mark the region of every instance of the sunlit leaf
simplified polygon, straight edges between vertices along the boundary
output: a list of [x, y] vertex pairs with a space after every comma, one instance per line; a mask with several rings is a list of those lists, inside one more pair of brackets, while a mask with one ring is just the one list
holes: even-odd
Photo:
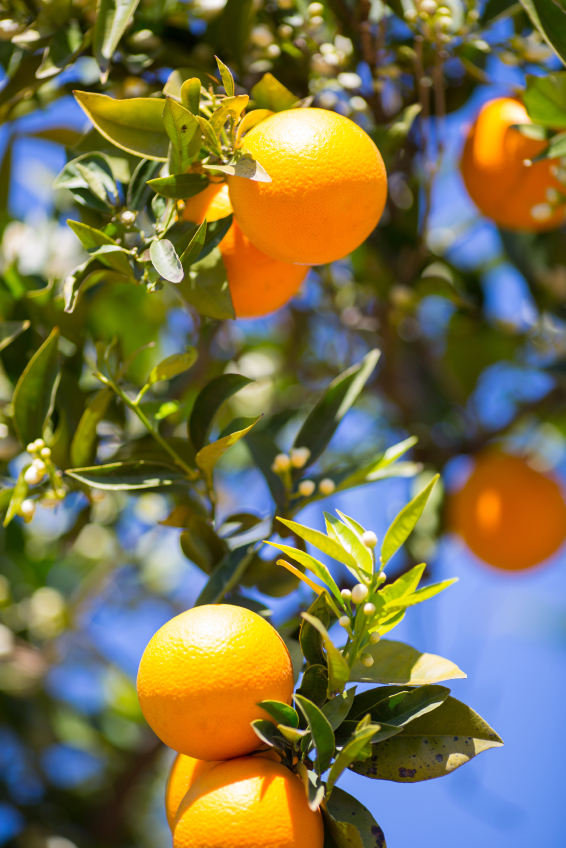
[[327, 567], [322, 563], [299, 549], [290, 546], [273, 543], [266, 540], [266, 543], [280, 550], [293, 558], [315, 574], [331, 592], [341, 608], [345, 609], [344, 602], [335, 581]]
[[214, 56], [221, 76], [225, 91], [228, 96], [234, 96], [235, 86], [233, 77], [228, 67], [220, 60], [218, 56]]
[[213, 486], [213, 471], [216, 464], [223, 455], [227, 451], [250, 431], [260, 419], [260, 415], [251, 424], [242, 429], [225, 436], [212, 443], [203, 446], [196, 455], [196, 464], [202, 471], [208, 486], [211, 490]]
[[417, 688], [405, 689], [393, 686], [385, 686], [363, 692], [355, 698], [349, 717], [354, 720], [362, 718], [369, 713], [373, 722], [401, 727], [440, 706], [450, 694], [450, 690], [446, 687], [435, 685], [426, 685]]
[[55, 398], [61, 375], [58, 347], [60, 332], [56, 326], [45, 341], [29, 361], [18, 381], [13, 394], [13, 422], [15, 431], [23, 446], [43, 436], [43, 432], [53, 410]]
[[149, 386], [162, 380], [169, 380], [189, 369], [196, 362], [198, 355], [198, 351], [193, 347], [189, 347], [185, 352], [173, 354], [154, 367], [150, 373], [148, 380]]
[[363, 572], [367, 575], [372, 575], [374, 568], [374, 560], [371, 551], [365, 546], [357, 532], [325, 511], [324, 515], [326, 520], [332, 527], [340, 544], [352, 557]]
[[106, 95], [87, 92], [75, 91], [75, 97], [89, 118], [100, 133], [117, 147], [144, 158], [164, 161], [168, 160], [169, 138], [163, 125], [163, 113], [165, 102], [157, 98], [129, 98], [121, 101]]
[[328, 720], [321, 710], [312, 702], [302, 695], [295, 694], [295, 700], [308, 723], [317, 755], [316, 760], [316, 769], [319, 775], [322, 775], [329, 767], [335, 751], [335, 743], [333, 730]]
[[0, 351], [7, 347], [13, 340], [30, 327], [30, 320], [25, 320], [17, 321], [4, 321], [0, 322]]
[[193, 77], [184, 81], [181, 86], [180, 93], [181, 102], [193, 115], [199, 115], [201, 82], [197, 77]]
[[370, 725], [364, 728], [357, 730], [354, 735], [341, 750], [331, 768], [327, 780], [327, 794], [330, 795], [337, 780], [345, 770], [349, 766], [358, 758], [360, 754], [380, 729], [380, 725]]
[[253, 181], [264, 182], [268, 183], [272, 181], [270, 177], [260, 163], [249, 154], [245, 154], [233, 164], [225, 165], [217, 165], [215, 164], [202, 166], [210, 170], [220, 171], [229, 175], [249, 179]]
[[229, 287], [226, 269], [219, 248], [214, 248], [210, 253], [193, 263], [179, 286], [179, 290], [185, 301], [193, 306], [203, 315], [221, 320], [236, 318]]
[[429, 496], [440, 475], [435, 475], [425, 488], [402, 509], [388, 529], [384, 538], [381, 553], [384, 566], [394, 554], [404, 543], [414, 528], [422, 513], [426, 505]]
[[386, 684], [408, 684], [413, 686], [439, 682], [447, 679], [465, 678], [466, 676], [454, 663], [437, 655], [420, 652], [405, 643], [381, 639], [377, 644], [367, 646], [365, 652], [370, 654], [374, 660], [374, 664], [368, 668], [359, 660], [355, 662], [351, 672], [351, 680], [358, 682], [370, 682]]
[[247, 106], [249, 99], [248, 95], [236, 95], [238, 96], [227, 97], [222, 100], [220, 105], [212, 115], [210, 119], [210, 125], [214, 130], [218, 136], [220, 135], [225, 123], [230, 116], [236, 120]]
[[299, 537], [312, 544], [322, 552], [342, 563], [348, 567], [357, 571], [357, 564], [353, 557], [334, 539], [317, 530], [303, 526], [297, 522], [282, 518], [278, 516], [278, 520], [291, 530]]
[[302, 613], [302, 617], [313, 627], [319, 632], [322, 637], [327, 656], [329, 679], [329, 693], [341, 692], [350, 678], [350, 670], [347, 662], [343, 655], [334, 645], [326, 629], [319, 619], [307, 613]]
[[202, 137], [198, 121], [190, 111], [171, 97], [167, 97], [163, 115], [163, 123], [173, 147], [172, 164], [171, 169], [177, 172], [184, 172], [191, 164], [198, 155], [200, 150]]
[[270, 110], [273, 112], [283, 111], [291, 108], [300, 99], [293, 94], [270, 73], [266, 73], [259, 82], [255, 84], [251, 90], [251, 95], [258, 108]]
[[184, 279], [184, 272], [183, 267], [172, 243], [167, 239], [156, 239], [151, 243], [150, 250], [150, 255], [153, 266], [162, 277], [170, 282], [178, 284]]
[[[557, 72], [542, 77], [531, 75], [526, 76], [526, 90], [523, 95], [523, 100], [530, 118], [536, 124], [553, 129], [566, 129], [566, 72]], [[566, 13], [562, 13], [566, 21]]]
[[247, 113], [242, 119], [238, 127], [236, 139], [239, 144], [242, 136], [258, 124], [275, 113], [268, 109], [255, 109], [252, 111]]
[[534, 24], [545, 40], [565, 65], [566, 63], [566, 9], [556, 0], [519, 0]]
[[138, 6], [139, 0], [98, 0], [98, 7], [96, 13], [93, 42], [93, 51], [101, 71], [101, 82], [105, 83], [107, 79], [111, 60], [131, 17]]
[[181, 173], [162, 177], [153, 178], [148, 181], [148, 186], [162, 196], [174, 199], [187, 199], [199, 193], [207, 187], [209, 180], [204, 174]]
[[89, 467], [69, 469], [64, 473], [76, 480], [93, 488], [114, 491], [125, 491], [141, 489], [167, 487], [187, 480], [186, 475], [174, 467], [161, 463], [140, 460], [134, 461], [118, 462]]
[[282, 702], [271, 700], [264, 700], [257, 704], [268, 713], [274, 720], [280, 724], [285, 724], [297, 729], [299, 725], [299, 717], [296, 711], [290, 706]]
[[333, 730], [336, 730], [346, 718], [350, 712], [355, 696], [356, 688], [355, 686], [339, 694], [324, 704], [322, 711], [328, 720]]
[[325, 829], [329, 831], [336, 848], [387, 848], [383, 831], [369, 811], [355, 798], [340, 788], [335, 787], [323, 810]]
[[204, 142], [207, 148], [215, 155], [221, 158], [222, 154], [222, 148], [217, 134], [214, 128], [206, 118], [197, 115], [196, 118], [200, 125], [204, 139]]

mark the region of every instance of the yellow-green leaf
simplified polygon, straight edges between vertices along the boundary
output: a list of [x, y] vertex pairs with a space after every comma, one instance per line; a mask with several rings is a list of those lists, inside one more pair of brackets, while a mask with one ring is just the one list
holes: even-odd
[[105, 95], [79, 91], [75, 91], [73, 95], [99, 132], [107, 139], [118, 147], [137, 156], [166, 162], [168, 156], [169, 138], [163, 124], [163, 112], [166, 101], [156, 98], [133, 98], [119, 100]]

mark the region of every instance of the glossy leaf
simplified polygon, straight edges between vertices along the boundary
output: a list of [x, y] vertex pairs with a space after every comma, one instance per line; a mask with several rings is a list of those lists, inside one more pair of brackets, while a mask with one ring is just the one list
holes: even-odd
[[202, 515], [191, 515], [185, 523], [186, 528], [180, 538], [181, 548], [186, 557], [193, 561], [201, 570], [210, 575], [214, 569], [226, 555], [227, 551], [225, 546], [216, 533], [210, 521]]
[[440, 475], [436, 475], [422, 491], [406, 505], [396, 517], [387, 531], [383, 541], [381, 553], [384, 566], [394, 554], [404, 543], [414, 528], [417, 522], [421, 516], [431, 492]]
[[189, 347], [185, 352], [173, 354], [154, 367], [150, 373], [147, 384], [152, 385], [157, 382], [164, 380], [169, 380], [191, 368], [198, 358], [198, 351], [193, 347]]
[[228, 67], [220, 60], [218, 56], [214, 56], [221, 76], [225, 91], [228, 96], [234, 96], [235, 86], [233, 77]]
[[198, 77], [193, 77], [184, 81], [181, 86], [180, 93], [181, 103], [194, 115], [199, 115], [200, 99], [200, 95], [201, 83]]
[[417, 782], [443, 776], [450, 773], [477, 755], [488, 749], [502, 746], [503, 742], [491, 727], [469, 707], [452, 697], [448, 697], [440, 706], [406, 725], [399, 734], [372, 747], [372, 756], [363, 762], [351, 764], [352, 770], [367, 777], [402, 782]]
[[[527, 75], [526, 80], [527, 88], [523, 95], [523, 100], [530, 118], [536, 124], [553, 129], [566, 129], [566, 72], [560, 72], [541, 77], [531, 75]], [[566, 23], [566, 13], [564, 19]]]
[[333, 730], [327, 718], [315, 704], [302, 695], [296, 694], [295, 700], [306, 719], [310, 728], [314, 745], [317, 753], [316, 762], [316, 768], [319, 775], [322, 775], [329, 767], [335, 751], [335, 743]]
[[318, 459], [330, 441], [339, 424], [360, 393], [374, 369], [380, 354], [379, 350], [372, 350], [357, 364], [348, 369], [331, 382], [324, 394], [304, 422], [294, 442], [294, 447], [306, 447], [311, 451], [307, 467]]
[[214, 468], [219, 459], [235, 444], [248, 433], [261, 417], [259, 415], [251, 424], [242, 429], [223, 437], [212, 443], [203, 446], [196, 455], [196, 463], [203, 473], [208, 487], [212, 490], [213, 484], [213, 474]]
[[386, 585], [380, 590], [380, 595], [387, 605], [404, 596], [413, 593], [416, 589], [426, 568], [426, 564], [423, 563], [415, 566], [395, 580], [394, 582]]
[[350, 678], [350, 670], [347, 662], [342, 654], [334, 645], [326, 629], [319, 619], [306, 613], [302, 613], [302, 617], [306, 620], [321, 634], [326, 651], [329, 679], [329, 693], [341, 692]]
[[234, 163], [226, 165], [204, 165], [204, 167], [210, 170], [220, 171], [228, 175], [248, 179], [255, 181], [268, 183], [272, 181], [271, 178], [260, 163], [249, 154], [245, 154]]
[[324, 515], [327, 522], [331, 525], [336, 536], [340, 544], [353, 559], [362, 571], [367, 575], [373, 574], [374, 566], [374, 561], [372, 553], [363, 543], [359, 534], [353, 529], [337, 519], [330, 514], [325, 512]]
[[238, 374], [224, 374], [209, 382], [200, 392], [195, 401], [189, 421], [189, 436], [194, 447], [198, 451], [206, 444], [214, 419], [223, 404], [238, 391], [253, 381], [248, 378]]
[[[297, 568], [284, 560], [281, 559], [277, 560], [277, 565], [281, 566], [297, 577], [301, 581], [311, 588], [313, 592], [319, 595], [326, 594], [326, 590], [321, 586], [312, 580]], [[327, 595], [328, 602], [331, 603], [331, 597]]]
[[3, 524], [5, 528], [19, 512], [22, 503], [28, 495], [28, 485], [24, 478], [28, 466], [26, 465], [20, 472], [14, 488], [11, 490], [11, 494]]
[[440, 706], [450, 694], [450, 690], [446, 687], [435, 685], [426, 685], [413, 689], [403, 689], [399, 687], [382, 687], [361, 693], [354, 701], [349, 718], [353, 720], [362, 718], [369, 712], [373, 722], [401, 727]]
[[237, 142], [240, 142], [242, 136], [255, 126], [275, 113], [268, 109], [255, 109], [252, 111], [247, 113], [242, 119], [238, 126], [237, 135]]
[[380, 730], [380, 726], [369, 724], [368, 726], [358, 729], [353, 736], [344, 746], [338, 755], [330, 770], [327, 780], [327, 794], [330, 795], [336, 782], [344, 771], [359, 757], [376, 734]]
[[253, 546], [244, 545], [228, 552], [213, 570], [207, 583], [202, 590], [195, 602], [195, 606], [217, 603], [221, 600], [223, 596], [239, 583], [254, 555]]
[[[327, 699], [328, 683], [328, 672], [326, 664], [322, 665], [317, 663], [307, 667], [303, 674], [300, 687], [296, 690], [298, 694], [302, 695], [307, 698], [318, 706], [322, 708]], [[327, 716], [333, 727], [331, 717]]]
[[278, 520], [291, 530], [299, 537], [312, 544], [322, 552], [345, 565], [351, 569], [357, 570], [357, 565], [353, 557], [334, 539], [315, 529], [306, 527], [298, 523], [278, 516]]
[[93, 52], [101, 71], [101, 82], [105, 83], [107, 79], [111, 60], [121, 38], [124, 33], [130, 19], [138, 6], [139, 0], [99, 0], [97, 10], [93, 41]]
[[157, 272], [165, 279], [176, 284], [180, 283], [184, 277], [184, 272], [183, 267], [172, 243], [167, 239], [156, 239], [151, 243], [150, 250], [150, 255], [152, 263]]
[[285, 739], [280, 732], [271, 721], [264, 719], [257, 719], [251, 722], [251, 726], [261, 742], [280, 751], [285, 750]]
[[181, 93], [183, 84], [189, 80], [198, 79], [201, 85], [208, 89], [209, 84], [220, 85], [220, 80], [211, 74], [193, 67], [182, 67], [173, 71], [170, 75], [163, 90], [164, 95], [173, 97], [181, 102]]
[[180, 173], [164, 177], [155, 178], [148, 181], [148, 186], [158, 194], [173, 199], [187, 199], [201, 192], [207, 187], [209, 180], [204, 174]]
[[82, 467], [87, 466], [94, 461], [96, 453], [97, 437], [97, 426], [103, 418], [114, 396], [113, 391], [109, 388], [105, 387], [96, 394], [83, 413], [73, 437], [71, 444], [70, 454], [71, 462], [74, 467]]
[[162, 463], [141, 460], [110, 463], [91, 467], [69, 469], [64, 473], [76, 480], [93, 488], [114, 491], [127, 491], [141, 489], [166, 487], [185, 481], [187, 477], [181, 471]]
[[86, 153], [67, 163], [55, 180], [53, 186], [56, 189], [66, 188], [74, 192], [76, 197], [88, 205], [93, 206], [103, 212], [108, 213], [111, 207], [116, 204], [118, 197], [117, 188], [108, 158], [103, 153]]
[[100, 94], [76, 91], [75, 96], [80, 105], [99, 132], [116, 146], [133, 154], [144, 158], [163, 161], [167, 160], [169, 145], [169, 138], [163, 126], [163, 112], [165, 104], [161, 98], [131, 98], [120, 100]]
[[148, 201], [151, 194], [151, 188], [148, 184], [152, 179], [156, 177], [161, 167], [161, 162], [143, 158], [135, 169], [128, 187], [126, 202], [129, 210], [136, 211], [141, 211]]
[[16, 338], [23, 332], [29, 328], [30, 324], [30, 320], [25, 320], [15, 321], [4, 321], [0, 322], [0, 351], [4, 349]]
[[438, 583], [423, 587], [415, 592], [398, 599], [390, 601], [385, 605], [384, 609], [403, 609], [415, 605], [431, 598], [443, 591], [456, 582], [459, 578], [453, 578]]
[[226, 269], [219, 248], [214, 248], [211, 252], [191, 265], [190, 269], [183, 279], [179, 289], [185, 301], [193, 306], [204, 316], [221, 320], [236, 318], [228, 282]]
[[292, 707], [285, 703], [272, 700], [266, 700], [258, 703], [259, 706], [269, 714], [277, 723], [287, 725], [293, 728], [298, 728], [299, 724], [299, 717], [297, 713]]
[[[299, 639], [301, 648], [308, 665], [318, 665], [327, 666], [326, 657], [323, 650], [323, 642], [322, 635], [319, 630], [310, 623], [304, 616], [301, 625]], [[330, 623], [330, 616], [326, 599], [324, 594], [314, 600], [308, 611], [310, 615], [316, 617], [327, 628]]]
[[519, 0], [534, 24], [545, 40], [562, 61], [566, 65], [566, 9], [556, 0]]
[[172, 144], [171, 169], [177, 172], [184, 172], [199, 154], [202, 138], [199, 123], [191, 111], [186, 108], [171, 97], [167, 97], [163, 115], [163, 124]]
[[67, 224], [79, 239], [86, 250], [94, 250], [103, 245], [112, 245], [119, 246], [115, 240], [101, 231], [90, 226], [82, 222], [68, 219]]
[[345, 609], [345, 605], [337, 585], [329, 570], [325, 565], [308, 554], [296, 548], [290, 546], [272, 543], [266, 540], [266, 543], [280, 550], [300, 563], [317, 576], [330, 591], [342, 609]]
[[205, 242], [207, 230], [207, 224], [206, 219], [198, 228], [192, 237], [189, 243], [181, 254], [180, 259], [184, 269], [188, 270], [191, 266], [198, 258], [201, 252]]
[[44, 80], [57, 75], [76, 59], [87, 39], [83, 35], [82, 31], [77, 21], [71, 19], [66, 26], [61, 27], [53, 36], [45, 52], [40, 66], [36, 72], [36, 79]]
[[336, 848], [387, 848], [383, 831], [369, 811], [355, 798], [340, 788], [335, 787], [323, 810], [325, 829], [329, 831]]
[[[203, 248], [197, 258], [200, 262], [211, 253], [220, 243], [232, 225], [233, 219], [233, 215], [231, 214], [219, 220], [207, 223], [206, 232]], [[218, 250], [215, 255], [219, 255]]]
[[[416, 437], [411, 437], [389, 448], [384, 452], [379, 454], [370, 462], [358, 468], [352, 473], [339, 482], [337, 488], [341, 490], [372, 481], [381, 477], [385, 476], [397, 459], [413, 446], [417, 441]], [[391, 469], [392, 476], [395, 472]]]
[[45, 341], [29, 361], [19, 379], [14, 391], [12, 402], [13, 406], [13, 422], [15, 431], [23, 446], [43, 436], [43, 432], [53, 410], [55, 398], [61, 375], [58, 347], [60, 331], [56, 326]]
[[249, 99], [248, 95], [236, 95], [238, 96], [227, 97], [222, 100], [219, 107], [215, 110], [210, 118], [210, 125], [219, 137], [225, 124], [230, 116], [237, 120], [242, 112], [247, 106]]
[[465, 678], [466, 676], [454, 663], [437, 655], [420, 652], [405, 643], [382, 639], [375, 645], [370, 645], [364, 650], [374, 658], [374, 664], [368, 668], [363, 665], [359, 659], [352, 668], [351, 677], [352, 681], [388, 684], [408, 684], [413, 686], [439, 682], [447, 679]]
[[217, 134], [214, 128], [206, 118], [197, 115], [196, 118], [200, 125], [204, 140], [205, 145], [215, 156], [222, 157], [222, 148]]
[[256, 105], [260, 109], [266, 109], [275, 112], [283, 111], [291, 108], [300, 99], [293, 94], [270, 73], [266, 73], [259, 82], [255, 84], [251, 90], [251, 95]]
[[133, 272], [130, 262], [131, 252], [117, 244], [104, 244], [97, 248], [91, 252], [91, 258], [97, 260], [110, 269], [124, 276], [126, 280], [133, 279]]
[[353, 705], [356, 691], [355, 686], [337, 695], [330, 700], [326, 702], [322, 708], [322, 711], [328, 720], [333, 730], [336, 730], [348, 716]]

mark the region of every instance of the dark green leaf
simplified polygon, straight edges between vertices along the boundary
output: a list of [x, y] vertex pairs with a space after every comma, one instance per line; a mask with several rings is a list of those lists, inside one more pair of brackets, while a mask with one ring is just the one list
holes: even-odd
[[215, 57], [218, 68], [221, 76], [225, 91], [228, 96], [233, 96], [235, 91], [235, 86], [233, 77], [228, 67], [216, 56]]
[[151, 186], [147, 184], [157, 175], [162, 166], [160, 162], [148, 159], [142, 159], [136, 168], [129, 183], [127, 195], [127, 208], [133, 211], [141, 211], [146, 204], [151, 193]]
[[350, 689], [336, 696], [323, 705], [322, 711], [329, 721], [333, 730], [338, 728], [350, 713], [356, 692], [356, 687], [351, 687]]
[[154, 367], [150, 373], [147, 384], [152, 385], [157, 382], [171, 379], [189, 369], [196, 362], [198, 355], [196, 348], [190, 346], [185, 352], [173, 354]]
[[259, 82], [255, 84], [251, 90], [251, 95], [257, 107], [263, 109], [268, 109], [274, 112], [283, 111], [291, 108], [299, 99], [287, 89], [270, 73], [266, 73]]
[[196, 308], [202, 315], [220, 320], [236, 318], [229, 288], [226, 270], [220, 250], [216, 248], [203, 258], [193, 263], [181, 283], [179, 289], [184, 300]]
[[[323, 651], [323, 642], [321, 633], [306, 619], [303, 619], [300, 631], [300, 645], [304, 656], [308, 665], [322, 665], [325, 669], [327, 664], [325, 655]], [[330, 616], [324, 594], [316, 598], [309, 609], [310, 615], [318, 618], [327, 628], [330, 623]]]
[[186, 480], [186, 476], [180, 470], [162, 463], [141, 460], [111, 463], [103, 465], [67, 470], [65, 474], [93, 488], [106, 490], [123, 491], [151, 488], [158, 488], [172, 485]]
[[323, 810], [325, 829], [329, 831], [336, 848], [386, 848], [385, 838], [382, 830], [368, 810], [356, 799], [340, 788], [335, 787]]
[[93, 264], [96, 269], [96, 265], [91, 260], [76, 268], [65, 280], [63, 289], [65, 306], [65, 312], [69, 313], [73, 312], [81, 295], [90, 288], [100, 283], [130, 283], [131, 277], [125, 275], [105, 268], [92, 270]]
[[549, 45], [556, 53], [565, 65], [566, 63], [566, 9], [556, 0], [519, 0], [535, 26]]
[[423, 512], [430, 494], [440, 475], [436, 475], [422, 491], [405, 506], [397, 516], [387, 531], [383, 541], [381, 554], [384, 566], [394, 554], [403, 544], [411, 533]]
[[550, 139], [548, 146], [541, 156], [536, 157], [532, 161], [537, 161], [541, 158], [553, 159], [554, 158], [560, 158], [566, 156], [566, 132], [558, 133]]
[[502, 740], [484, 720], [470, 708], [449, 696], [440, 706], [406, 725], [399, 734], [372, 747], [372, 756], [365, 761], [352, 764], [352, 770], [367, 777], [402, 782], [417, 782], [443, 776], [450, 773], [483, 751], [503, 745]]
[[353, 720], [358, 719], [369, 713], [373, 722], [401, 727], [440, 706], [450, 694], [450, 690], [446, 687], [434, 685], [426, 685], [415, 689], [405, 690], [394, 687], [382, 687], [362, 693], [354, 703], [349, 717]]
[[253, 546], [244, 545], [229, 552], [213, 570], [209, 579], [195, 602], [195, 606], [218, 603], [224, 595], [237, 585], [251, 561], [253, 557]]
[[183, 553], [207, 574], [211, 574], [216, 565], [224, 558], [227, 552], [225, 545], [216, 533], [209, 520], [200, 515], [191, 515], [186, 522], [187, 529], [181, 534], [180, 542]]
[[518, 7], [517, 0], [488, 0], [483, 10], [480, 20], [481, 25], [485, 26], [501, 15], [514, 7]]
[[94, 30], [93, 47], [93, 52], [101, 71], [101, 82], [105, 83], [107, 79], [111, 60], [130, 19], [138, 6], [139, 0], [99, 0]]
[[264, 477], [267, 483], [273, 499], [278, 507], [284, 507], [286, 500], [286, 492], [281, 478], [271, 469], [276, 455], [281, 451], [271, 437], [267, 433], [263, 432], [252, 432], [247, 436], [245, 440], [254, 462]]
[[318, 459], [330, 441], [340, 422], [359, 395], [375, 367], [380, 354], [379, 350], [372, 350], [361, 362], [348, 369], [332, 381], [322, 397], [308, 416], [301, 428], [294, 442], [294, 447], [307, 447], [311, 452], [307, 467]]
[[118, 201], [118, 193], [117, 188], [108, 158], [103, 153], [86, 153], [67, 163], [54, 182], [53, 188], [57, 189], [66, 188], [70, 190], [87, 190], [98, 203], [98, 208], [108, 213], [110, 208]]
[[198, 228], [192, 237], [189, 243], [180, 256], [181, 262], [185, 271], [189, 269], [199, 256], [202, 250], [206, 238], [207, 226], [206, 219]]
[[21, 321], [4, 321], [0, 322], [0, 351], [4, 349], [16, 338], [23, 332], [29, 328], [30, 324], [30, 320], [25, 320]]
[[206, 188], [209, 182], [208, 177], [202, 174], [184, 173], [180, 173], [164, 177], [156, 178], [148, 180], [148, 185], [157, 193], [165, 197], [173, 199], [187, 199], [199, 193]]
[[60, 28], [53, 36], [44, 54], [42, 62], [36, 73], [36, 78], [42, 81], [58, 74], [76, 59], [86, 40], [77, 21], [71, 19], [66, 26]]
[[197, 77], [193, 77], [184, 81], [180, 90], [181, 103], [194, 115], [199, 115], [201, 82]]
[[369, 724], [362, 727], [358, 727], [353, 735], [343, 747], [333, 764], [327, 779], [327, 794], [330, 795], [336, 782], [344, 771], [355, 761], [366, 754], [371, 750], [368, 746], [371, 741], [380, 730], [380, 726], [376, 724]]
[[420, 652], [405, 643], [382, 639], [377, 644], [368, 646], [365, 651], [374, 658], [374, 664], [368, 668], [363, 665], [359, 659], [352, 668], [351, 677], [352, 681], [388, 684], [408, 684], [413, 686], [439, 682], [447, 679], [465, 678], [466, 676], [454, 663], [437, 655]]
[[97, 435], [97, 425], [103, 418], [114, 395], [110, 388], [105, 387], [98, 392], [86, 408], [79, 422], [71, 443], [71, 464], [76, 467], [85, 467], [94, 461], [96, 453]]
[[230, 215], [213, 222], [207, 223], [206, 235], [204, 244], [201, 252], [198, 257], [199, 262], [211, 253], [220, 243], [232, 225], [234, 215]]
[[337, 649], [331, 639], [326, 629], [322, 624], [319, 619], [306, 613], [302, 613], [302, 617], [306, 619], [322, 636], [325, 649], [328, 669], [329, 683], [329, 697], [333, 694], [343, 691], [345, 685], [350, 678], [350, 669], [346, 660], [339, 649]]
[[205, 146], [215, 155], [222, 158], [222, 148], [216, 132], [214, 128], [206, 118], [197, 115], [196, 118], [200, 125], [204, 140]]
[[153, 266], [162, 277], [170, 282], [178, 284], [184, 279], [184, 272], [183, 267], [172, 243], [167, 239], [159, 239], [152, 242], [150, 248], [150, 255]]
[[[324, 665], [318, 664], [309, 665], [304, 672], [300, 687], [296, 690], [298, 694], [302, 695], [320, 707], [324, 705], [327, 698], [328, 684], [328, 673], [326, 663]], [[308, 623], [303, 622], [303, 627]], [[311, 628], [315, 633], [314, 628]]]
[[257, 704], [264, 710], [279, 724], [283, 724], [293, 728], [299, 728], [299, 717], [296, 711], [290, 706], [282, 702], [270, 700], [266, 700]]
[[[536, 124], [554, 129], [566, 129], [566, 72], [560, 72], [541, 77], [530, 75], [526, 76], [527, 88], [523, 95], [524, 103], [530, 118]], [[565, 24], [566, 22], [566, 13], [563, 13]], [[547, 0], [550, 4], [552, 0]]]
[[314, 745], [317, 753], [316, 766], [318, 774], [321, 775], [328, 769], [335, 751], [335, 743], [333, 730], [327, 718], [315, 704], [302, 695], [296, 694], [295, 701], [299, 706], [307, 721], [311, 732]]
[[278, 729], [268, 720], [262, 719], [258, 719], [251, 722], [251, 725], [254, 731], [262, 742], [279, 751], [283, 751], [286, 746], [286, 741]]
[[189, 436], [195, 449], [199, 450], [206, 444], [215, 416], [223, 404], [238, 391], [253, 381], [239, 374], [225, 374], [209, 382], [201, 391], [197, 397], [189, 421]]
[[167, 160], [169, 144], [169, 138], [163, 125], [163, 111], [165, 104], [161, 98], [132, 98], [120, 100], [100, 94], [76, 91], [74, 93], [77, 100], [98, 131], [114, 145], [139, 157], [163, 161]]
[[130, 252], [119, 245], [106, 244], [101, 246], [91, 252], [91, 257], [98, 260], [102, 264], [128, 279], [133, 280], [133, 273], [130, 261]]
[[24, 447], [31, 442], [43, 436], [44, 429], [51, 416], [60, 379], [60, 365], [58, 349], [59, 328], [55, 327], [45, 341], [31, 359], [24, 370], [15, 388], [12, 402], [14, 411], [13, 416], [14, 429]]

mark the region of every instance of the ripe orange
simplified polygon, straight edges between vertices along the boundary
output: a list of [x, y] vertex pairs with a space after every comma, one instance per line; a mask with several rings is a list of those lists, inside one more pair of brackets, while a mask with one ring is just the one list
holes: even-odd
[[325, 839], [321, 813], [310, 811], [302, 781], [283, 765], [262, 758], [246, 757], [223, 763], [214, 767], [198, 780], [183, 799], [175, 821], [173, 839], [174, 848], [322, 848]]
[[261, 700], [272, 699], [290, 703], [293, 690], [293, 673], [289, 652], [279, 634], [265, 619], [246, 609], [225, 604], [196, 607], [170, 620], [151, 639], [142, 656], [137, 679], [138, 695], [144, 716], [158, 737], [172, 749], [197, 759], [222, 760], [247, 754], [261, 745], [250, 724], [252, 720], [268, 717], [257, 704]]
[[555, 480], [534, 470], [520, 457], [489, 451], [478, 457], [476, 467], [460, 491], [451, 497], [449, 504], [449, 525], [459, 533], [477, 556], [498, 568], [512, 571], [525, 569], [536, 565], [554, 553], [566, 538], [566, 507], [561, 490]]
[[230, 196], [236, 217], [242, 230], [258, 249], [282, 262], [314, 265], [340, 259], [360, 245], [376, 226], [382, 214], [387, 194], [387, 179], [382, 157], [374, 143], [364, 130], [348, 119], [334, 112], [316, 108], [297, 108], [277, 113], [253, 127], [244, 138], [244, 146], [266, 170], [273, 182], [259, 182], [237, 177], [228, 177]]
[[171, 829], [173, 829], [174, 820], [180, 804], [187, 792], [200, 777], [218, 763], [214, 761], [208, 762], [181, 754], [177, 754], [169, 773], [165, 791], [165, 803], [167, 819]]
[[542, 160], [529, 166], [529, 162], [546, 147], [546, 142], [528, 138], [511, 127], [516, 124], [531, 124], [530, 119], [524, 106], [515, 99], [499, 98], [488, 102], [482, 109], [467, 138], [461, 164], [462, 175], [469, 194], [482, 213], [503, 227], [512, 230], [541, 231], [559, 227], [565, 220], [566, 171], [557, 160]]
[[[263, 316], [279, 308], [295, 295], [308, 272], [308, 267], [281, 262], [264, 254], [251, 243], [235, 220], [219, 246], [226, 269], [228, 282], [236, 317], [241, 318]], [[203, 192], [187, 200], [183, 218], [200, 224], [206, 216], [207, 221], [217, 220], [232, 213], [227, 184], [210, 184]]]

